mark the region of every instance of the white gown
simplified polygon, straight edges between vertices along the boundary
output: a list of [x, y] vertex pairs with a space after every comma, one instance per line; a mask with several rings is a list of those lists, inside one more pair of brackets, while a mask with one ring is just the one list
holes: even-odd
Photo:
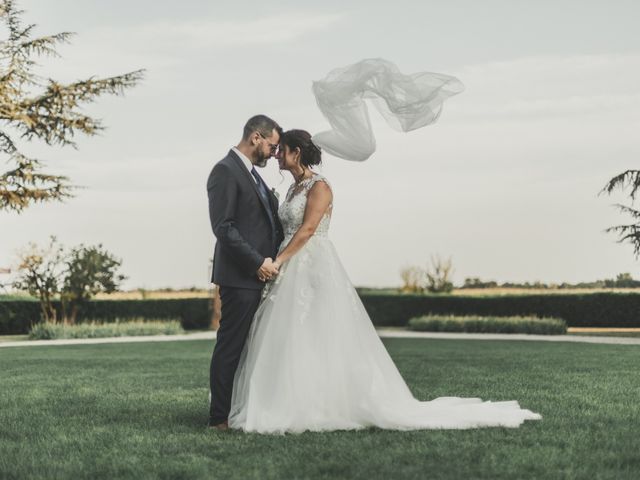
[[[489, 402], [474, 398], [441, 397], [430, 401], [420, 401], [414, 398], [376, 332], [327, 235], [330, 221], [330, 208], [311, 238], [300, 251], [283, 264], [276, 279], [265, 287], [262, 302], [257, 311], [235, 375], [229, 421], [230, 427], [250, 432], [271, 433], [360, 429], [370, 427], [401, 430], [422, 429], [462, 429], [493, 426], [516, 427], [528, 419], [541, 419], [540, 415], [519, 407], [517, 401]], [[316, 174], [295, 190], [292, 185], [279, 211], [285, 232], [282, 250], [302, 223], [308, 191], [316, 181], [326, 181], [325, 177]]]

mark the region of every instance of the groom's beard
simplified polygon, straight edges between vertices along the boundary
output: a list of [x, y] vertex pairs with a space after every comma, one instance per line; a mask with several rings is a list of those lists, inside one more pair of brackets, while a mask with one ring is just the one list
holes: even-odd
[[260, 167], [258, 168], [263, 168], [267, 165], [268, 159], [261, 155], [260, 155], [255, 164], [255, 166]]

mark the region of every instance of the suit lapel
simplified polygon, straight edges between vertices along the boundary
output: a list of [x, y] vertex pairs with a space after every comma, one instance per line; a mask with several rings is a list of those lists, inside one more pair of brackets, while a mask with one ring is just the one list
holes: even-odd
[[241, 176], [246, 179], [244, 180], [250, 183], [260, 202], [265, 210], [265, 214], [270, 218], [272, 216], [268, 213], [272, 211], [270, 205], [268, 204], [260, 193], [258, 189], [259, 188], [253, 176], [247, 169], [240, 158], [238, 156], [233, 150], [230, 150], [229, 155], [233, 160], [238, 170], [240, 170]]

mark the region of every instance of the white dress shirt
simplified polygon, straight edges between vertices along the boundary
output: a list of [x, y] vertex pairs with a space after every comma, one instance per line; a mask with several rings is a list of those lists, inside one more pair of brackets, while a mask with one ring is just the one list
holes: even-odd
[[[242, 161], [242, 162], [249, 172], [254, 168], [252, 163], [251, 162], [248, 157], [247, 157], [239, 150], [236, 147], [232, 147], [232, 150], [239, 156]], [[256, 183], [258, 183], [255, 177], [252, 174], [252, 177]]]

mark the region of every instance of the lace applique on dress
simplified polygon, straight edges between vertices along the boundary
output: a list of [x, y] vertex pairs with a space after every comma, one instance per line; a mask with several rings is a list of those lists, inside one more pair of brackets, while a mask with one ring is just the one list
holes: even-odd
[[[284, 250], [289, 242], [300, 227], [302, 225], [306, 208], [308, 193], [316, 182], [321, 181], [325, 182], [331, 189], [331, 186], [324, 176], [314, 173], [312, 176], [297, 184], [293, 183], [288, 190], [287, 194], [284, 201], [281, 205], [278, 213], [283, 227], [284, 235], [284, 239], [280, 248], [280, 251]], [[327, 209], [316, 230], [313, 236], [327, 237], [331, 218], [332, 204], [330, 204]], [[281, 266], [279, 274], [273, 280], [268, 282], [265, 286], [262, 293], [262, 299], [274, 300], [270, 293], [274, 286], [280, 282], [286, 273], [287, 262]], [[308, 254], [303, 247], [296, 255], [302, 267], [309, 261]]]
[[[298, 184], [293, 183], [288, 190], [285, 200], [281, 205], [278, 213], [283, 227], [285, 237], [282, 248], [284, 248], [288, 242], [302, 224], [306, 207], [308, 193], [316, 182], [322, 181], [331, 188], [331, 186], [325, 177], [315, 172], [312, 176]], [[330, 222], [332, 208], [332, 204], [330, 204], [314, 234], [320, 236], [327, 236]]]

